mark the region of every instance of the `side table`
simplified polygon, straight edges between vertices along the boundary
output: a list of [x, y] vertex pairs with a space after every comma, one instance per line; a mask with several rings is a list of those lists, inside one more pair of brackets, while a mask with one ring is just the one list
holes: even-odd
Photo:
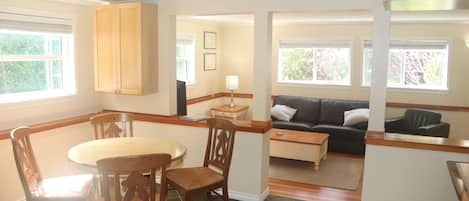
[[247, 118], [247, 113], [249, 106], [243, 105], [237, 105], [233, 107], [229, 107], [231, 106], [227, 105], [221, 105], [214, 107], [210, 109], [210, 115], [213, 117], [223, 118], [237, 120], [246, 120]]

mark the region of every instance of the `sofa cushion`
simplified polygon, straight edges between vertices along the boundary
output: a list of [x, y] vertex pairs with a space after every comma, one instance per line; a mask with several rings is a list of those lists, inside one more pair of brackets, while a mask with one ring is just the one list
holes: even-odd
[[288, 106], [279, 104], [272, 107], [271, 111], [271, 115], [275, 118], [279, 120], [286, 121], [290, 121], [293, 117], [295, 114], [297, 110]]
[[317, 123], [319, 119], [321, 101], [319, 100], [321, 99], [304, 97], [290, 96], [277, 96], [274, 100], [274, 105], [275, 105], [279, 104], [288, 106], [297, 109], [297, 111], [293, 118], [292, 117], [291, 121], [298, 122], [307, 122], [315, 124]]
[[273, 128], [286, 129], [303, 131], [310, 131], [313, 125], [312, 123], [304, 122], [296, 122], [278, 121], [274, 121], [272, 122], [272, 126]]
[[365, 122], [368, 122], [369, 116], [369, 109], [365, 108], [359, 108], [361, 109], [357, 109], [349, 110], [344, 112], [344, 126], [352, 126], [352, 127], [357, 124]]
[[337, 140], [363, 140], [365, 135], [366, 131], [350, 127], [333, 125], [319, 124], [321, 125], [316, 125], [311, 128], [311, 131], [316, 132], [327, 133], [329, 134], [332, 141]]
[[344, 119], [344, 111], [346, 111], [359, 108], [368, 108], [369, 106], [368, 101], [357, 101], [349, 100], [327, 99], [322, 99], [321, 102], [321, 109], [319, 123], [322, 124], [343, 125]]

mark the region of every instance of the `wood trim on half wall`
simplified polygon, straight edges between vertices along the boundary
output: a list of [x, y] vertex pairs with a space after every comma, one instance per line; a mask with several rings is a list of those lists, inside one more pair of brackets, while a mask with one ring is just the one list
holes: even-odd
[[[69, 118], [52, 121], [43, 123], [37, 124], [30, 126], [32, 133], [36, 133], [40, 132], [54, 129], [69, 126], [76, 124], [83, 123], [89, 121], [90, 117], [101, 113], [90, 113], [92, 114], [87, 114]], [[6, 130], [0, 131], [0, 140], [9, 139], [10, 137], [10, 133], [12, 129], [8, 129]]]
[[[135, 113], [123, 111], [109, 110], [105, 110], [102, 112], [87, 114], [69, 118], [57, 120], [49, 122], [37, 124], [30, 126], [32, 130], [32, 133], [37, 133], [58, 128], [69, 126], [81, 123], [88, 122], [90, 118], [95, 115], [104, 113], [109, 112], [122, 112], [129, 113], [133, 115], [136, 121], [140, 121], [156, 123], [171, 124], [184, 126], [201, 127], [207, 128], [208, 127], [205, 121], [199, 122], [189, 121], [180, 119], [178, 116], [168, 116], [149, 114], [139, 113]], [[237, 127], [237, 131], [241, 131], [253, 133], [258, 134], [264, 134], [271, 129], [271, 122], [262, 122], [240, 121], [232, 121]], [[11, 128], [6, 130], [0, 131], [0, 140], [10, 139]]]
[[439, 105], [419, 104], [405, 103], [391, 102], [387, 102], [386, 105], [387, 107], [398, 108], [414, 108], [425, 109], [434, 110], [445, 111], [464, 112], [469, 112], [469, 107], [465, 106], [455, 106]]
[[449, 152], [464, 153], [469, 153], [469, 140], [458, 139], [444, 138], [435, 137], [421, 136], [401, 134], [388, 133], [380, 132], [368, 131], [366, 137], [366, 144], [373, 145], [408, 148], [415, 149], [429, 150]]

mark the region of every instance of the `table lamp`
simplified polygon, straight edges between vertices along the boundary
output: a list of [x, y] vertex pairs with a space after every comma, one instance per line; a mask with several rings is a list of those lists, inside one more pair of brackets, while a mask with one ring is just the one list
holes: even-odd
[[231, 107], [235, 107], [234, 98], [234, 90], [237, 90], [238, 88], [239, 79], [237, 75], [230, 75], [226, 76], [226, 89], [231, 90], [231, 101], [229, 106]]

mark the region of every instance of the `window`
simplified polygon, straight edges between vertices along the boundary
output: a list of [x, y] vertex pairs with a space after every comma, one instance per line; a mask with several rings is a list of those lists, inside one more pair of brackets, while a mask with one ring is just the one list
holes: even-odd
[[281, 41], [280, 44], [278, 59], [278, 82], [285, 83], [325, 84], [326, 85], [350, 85], [351, 59], [351, 43], [348, 41], [324, 41], [302, 42], [289, 42]]
[[[448, 47], [448, 41], [434, 41], [414, 40], [412, 41], [391, 41], [389, 51], [388, 82], [388, 87], [401, 88], [428, 89], [447, 90]], [[371, 65], [372, 54], [371, 41], [364, 41], [363, 58], [363, 77], [362, 84], [365, 86], [369, 86], [371, 81], [372, 63]]]
[[187, 85], [195, 84], [195, 48], [194, 41], [192, 36], [180, 36], [180, 34], [177, 38], [176, 47], [176, 68], [177, 80], [185, 81]]
[[67, 25], [50, 24], [29, 22], [21, 22], [4, 19], [0, 21], [0, 103], [15, 102], [43, 98], [59, 96], [70, 95], [75, 93], [74, 70], [72, 58], [72, 43], [71, 26]]

